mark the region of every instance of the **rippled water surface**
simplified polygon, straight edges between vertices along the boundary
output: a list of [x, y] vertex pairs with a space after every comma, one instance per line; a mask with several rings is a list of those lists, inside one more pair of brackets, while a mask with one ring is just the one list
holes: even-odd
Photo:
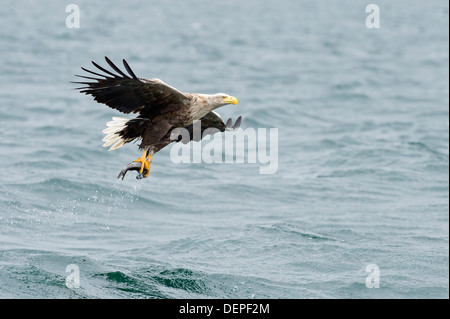
[[[77, 1], [81, 14], [79, 30], [66, 28], [65, 1], [5, 1], [0, 12], [0, 163], [0, 298], [449, 298], [449, 33], [449, 6], [447, 1], [379, 1], [380, 29], [367, 29], [365, 3], [358, 1], [176, 1]], [[278, 171], [272, 175], [259, 175], [259, 164], [177, 164], [170, 160], [170, 146], [153, 156], [150, 178], [136, 181], [133, 171], [123, 182], [116, 179], [119, 170], [140, 154], [135, 143], [109, 153], [101, 144], [105, 123], [118, 113], [73, 90], [74, 74], [93, 60], [105, 66], [104, 55], [119, 63], [125, 57], [138, 77], [156, 77], [185, 92], [226, 92], [239, 98], [239, 106], [225, 106], [217, 111], [225, 118], [243, 116], [242, 128], [278, 128]], [[72, 290], [66, 287], [67, 265], [79, 266], [81, 287]], [[380, 288], [366, 288], [367, 265], [378, 265]]]

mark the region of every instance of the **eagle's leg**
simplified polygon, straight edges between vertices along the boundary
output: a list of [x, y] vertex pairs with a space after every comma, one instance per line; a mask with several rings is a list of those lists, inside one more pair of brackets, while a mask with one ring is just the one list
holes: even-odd
[[150, 167], [150, 163], [151, 155], [149, 159], [147, 159], [148, 154], [148, 150], [144, 150], [141, 157], [133, 161], [134, 162], [140, 162], [141, 164], [141, 166], [139, 172], [141, 174], [145, 171], [144, 178], [147, 178], [149, 175]]

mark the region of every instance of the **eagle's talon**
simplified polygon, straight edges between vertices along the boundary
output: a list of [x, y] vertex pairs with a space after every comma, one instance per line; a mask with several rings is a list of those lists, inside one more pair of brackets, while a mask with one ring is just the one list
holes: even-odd
[[147, 178], [149, 175], [149, 170], [145, 169], [144, 169], [143, 173], [138, 173], [138, 176], [137, 174], [136, 179], [140, 180], [139, 179]]
[[139, 173], [142, 174], [145, 166], [145, 161], [147, 160], [142, 160], [142, 158], [139, 158], [135, 160], [132, 162], [137, 162], [141, 163], [140, 170], [139, 168]]
[[150, 161], [151, 160], [147, 159], [147, 151], [143, 151], [142, 156], [133, 161], [134, 162], [142, 163], [141, 164], [141, 166], [139, 170], [139, 175], [137, 175], [142, 177], [137, 178], [139, 179], [148, 177], [150, 169]]

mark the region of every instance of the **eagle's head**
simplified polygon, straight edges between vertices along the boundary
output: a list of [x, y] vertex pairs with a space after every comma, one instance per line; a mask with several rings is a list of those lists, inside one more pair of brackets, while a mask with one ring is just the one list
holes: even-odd
[[192, 93], [189, 95], [194, 96], [193, 102], [191, 105], [191, 113], [194, 120], [201, 118], [208, 113], [220, 107], [229, 104], [233, 104], [235, 105], [239, 103], [236, 98], [227, 94], [223, 93], [211, 94], [202, 94]]
[[214, 108], [217, 108], [223, 106], [227, 104], [232, 104], [237, 105], [238, 103], [238, 101], [236, 97], [228, 95], [229, 94], [223, 93], [216, 93], [218, 94], [211, 95], [210, 101], [214, 106]]

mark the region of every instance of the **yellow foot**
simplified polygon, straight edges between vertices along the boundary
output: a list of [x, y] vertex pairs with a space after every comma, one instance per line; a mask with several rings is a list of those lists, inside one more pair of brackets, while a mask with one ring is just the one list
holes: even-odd
[[141, 163], [141, 167], [140, 168], [139, 173], [144, 174], [144, 178], [147, 178], [149, 175], [150, 167], [150, 163], [151, 155], [149, 159], [147, 159], [147, 151], [143, 151], [143, 153], [141, 157], [133, 161], [134, 162], [139, 162]]

